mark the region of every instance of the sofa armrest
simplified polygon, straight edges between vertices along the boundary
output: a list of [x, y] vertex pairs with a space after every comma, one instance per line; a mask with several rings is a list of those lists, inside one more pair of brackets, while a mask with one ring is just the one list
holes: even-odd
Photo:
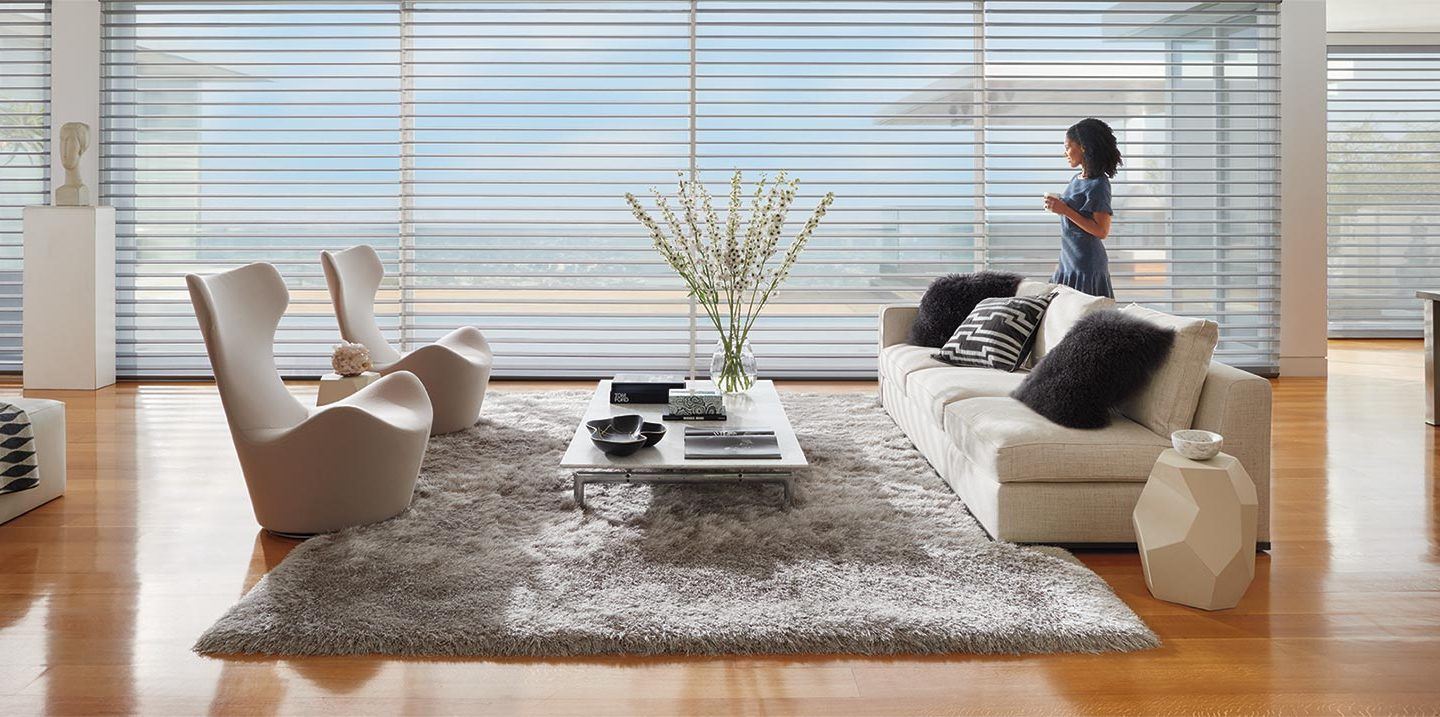
[[1269, 542], [1269, 520], [1271, 463], [1271, 383], [1266, 379], [1220, 363], [1211, 362], [1191, 427], [1220, 433], [1224, 438], [1224, 451], [1236, 457], [1255, 483], [1259, 504], [1258, 537], [1261, 542]]
[[879, 348], [883, 350], [884, 348], [907, 341], [910, 328], [918, 314], [919, 305], [889, 305], [881, 308], [879, 330]]

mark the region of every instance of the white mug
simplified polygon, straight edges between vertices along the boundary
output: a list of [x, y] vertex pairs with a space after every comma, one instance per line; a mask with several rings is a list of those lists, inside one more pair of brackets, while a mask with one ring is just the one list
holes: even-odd
[[[1052, 193], [1048, 192], [1044, 194], [1045, 199], [1054, 198], [1059, 199], [1059, 195]], [[1047, 203], [1042, 201], [1042, 207], [1048, 208]]]

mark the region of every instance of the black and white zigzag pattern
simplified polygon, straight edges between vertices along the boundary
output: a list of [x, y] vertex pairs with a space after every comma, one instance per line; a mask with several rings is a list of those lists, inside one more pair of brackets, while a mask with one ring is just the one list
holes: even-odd
[[1008, 297], [987, 298], [981, 301], [945, 344], [934, 358], [954, 365], [1001, 369], [1008, 372], [1016, 370], [1029, 352], [1045, 311], [1054, 294], [1042, 296]]
[[39, 471], [35, 456], [36, 452], [30, 419], [24, 410], [0, 400], [0, 495], [31, 489], [38, 486]]

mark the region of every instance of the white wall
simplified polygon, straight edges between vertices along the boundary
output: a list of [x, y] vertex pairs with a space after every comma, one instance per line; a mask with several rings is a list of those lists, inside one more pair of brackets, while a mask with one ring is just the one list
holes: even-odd
[[1280, 4], [1281, 144], [1281, 283], [1280, 374], [1291, 376], [1323, 376], [1326, 372], [1327, 335], [1326, 108], [1326, 0], [1285, 0]]
[[92, 202], [98, 204], [100, 200], [99, 173], [100, 144], [102, 140], [100, 118], [101, 90], [101, 8], [99, 0], [54, 0], [52, 4], [51, 105], [52, 192], [64, 182], [64, 169], [61, 160], [62, 147], [58, 140], [60, 127], [67, 122], [83, 122], [90, 126], [90, 147], [82, 157], [81, 170], [83, 179], [89, 188]]
[[1326, 4], [1326, 24], [1329, 32], [1440, 32], [1440, 0], [1328, 0]]

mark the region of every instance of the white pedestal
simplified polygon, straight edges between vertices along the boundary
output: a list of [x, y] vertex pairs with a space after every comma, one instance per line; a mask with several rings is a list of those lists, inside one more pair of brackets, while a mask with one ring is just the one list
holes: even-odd
[[113, 207], [66, 207], [36, 206], [24, 208], [23, 381], [25, 389], [71, 389], [92, 390], [115, 383], [115, 261], [114, 238], [115, 213]]
[[317, 406], [323, 406], [343, 399], [357, 392], [380, 377], [380, 373], [368, 371], [356, 376], [343, 376], [333, 373], [322, 376], [317, 397]]

